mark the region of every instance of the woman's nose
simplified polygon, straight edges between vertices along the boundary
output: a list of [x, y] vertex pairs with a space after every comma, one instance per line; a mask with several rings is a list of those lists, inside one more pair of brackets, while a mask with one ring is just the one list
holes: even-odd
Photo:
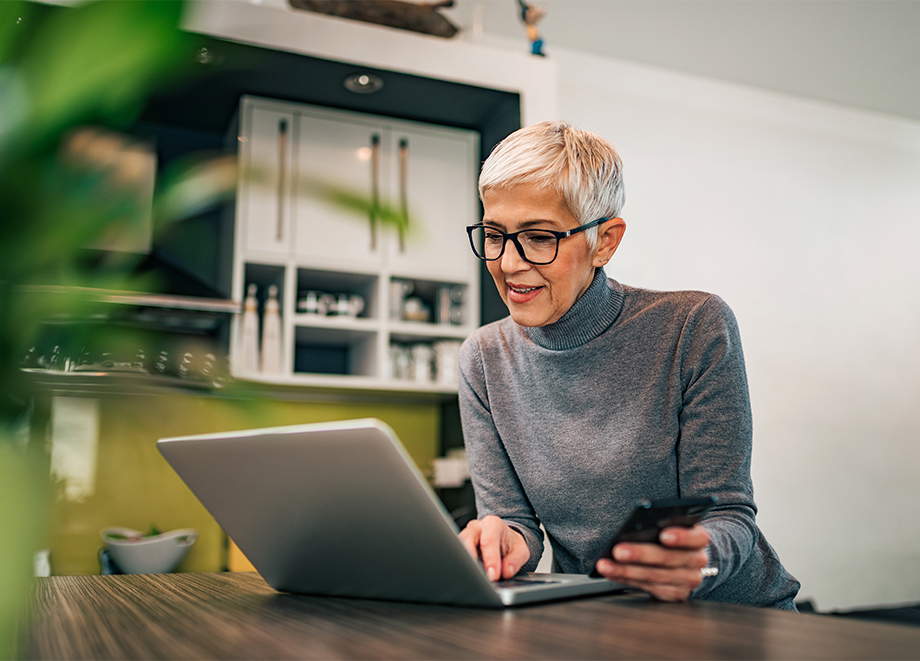
[[528, 268], [530, 264], [524, 260], [515, 242], [509, 239], [506, 242], [504, 251], [501, 260], [501, 267], [504, 272], [514, 272]]

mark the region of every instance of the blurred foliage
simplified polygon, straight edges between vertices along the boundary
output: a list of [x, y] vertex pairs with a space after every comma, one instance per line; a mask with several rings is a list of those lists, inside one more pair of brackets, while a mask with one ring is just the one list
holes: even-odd
[[18, 367], [44, 320], [78, 309], [87, 302], [81, 295], [43, 295], [27, 287], [47, 284], [118, 289], [130, 271], [128, 264], [91, 273], [81, 266], [80, 251], [116, 223], [135, 222], [142, 202], [135, 184], [121, 183], [106, 166], [90, 166], [70, 156], [65, 148], [74, 128], [92, 125], [124, 130], [135, 121], [146, 99], [160, 84], [185, 74], [195, 45], [195, 37], [178, 29], [184, 5], [171, 1], [107, 1], [54, 10], [31, 2], [0, 1], [0, 531], [0, 659], [14, 656], [15, 624], [31, 581], [33, 555], [43, 530], [47, 467], [37, 443], [29, 443], [27, 420], [31, 398], [29, 384]]
[[[130, 281], [136, 255], [112, 252], [104, 263], [86, 268], [84, 249], [117, 225], [135, 223], [151, 212], [151, 199], [131, 177], [122, 177], [115, 166], [84, 160], [74, 146], [91, 126], [105, 141], [133, 127], [151, 94], [164, 85], [190, 75], [200, 38], [179, 29], [184, 4], [173, 0], [106, 0], [62, 8], [14, 0], [0, 0], [0, 532], [0, 659], [14, 655], [14, 627], [31, 581], [33, 553], [43, 532], [48, 466], [40, 438], [30, 440], [31, 383], [19, 366], [48, 320], [76, 315], [96, 300], [86, 289], [144, 289], [143, 284]], [[152, 205], [154, 228], [187, 216], [233, 192], [237, 179], [235, 157], [224, 156], [182, 161], [158, 177]], [[403, 214], [366, 196], [316, 181], [301, 182], [302, 188], [365, 219], [369, 216], [404, 230], [409, 219]], [[86, 328], [60, 326], [73, 343]], [[60, 287], [53, 294], [46, 291], [49, 285]]]
[[148, 96], [161, 84], [189, 73], [197, 37], [178, 29], [184, 5], [173, 1], [110, 1], [54, 9], [30, 2], [0, 1], [0, 258], [0, 417], [0, 429], [13, 424], [29, 403], [28, 383], [17, 369], [45, 319], [77, 310], [87, 302], [80, 294], [47, 296], [23, 289], [44, 284], [114, 289], [123, 286], [131, 264], [89, 271], [81, 264], [81, 251], [116, 223], [137, 222], [144, 200], [133, 182], [119, 182], [107, 166], [91, 166], [67, 153], [66, 146], [76, 128], [91, 125], [123, 130], [135, 122]]

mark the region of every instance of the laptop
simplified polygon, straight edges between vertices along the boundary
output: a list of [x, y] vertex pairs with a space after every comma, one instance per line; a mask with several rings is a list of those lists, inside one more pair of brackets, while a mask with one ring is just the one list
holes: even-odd
[[376, 418], [159, 439], [158, 450], [272, 588], [282, 592], [497, 608], [549, 600], [614, 592], [626, 587], [599, 577], [559, 574], [524, 574], [500, 583], [489, 582], [479, 561], [472, 559], [457, 537], [458, 529], [390, 427]]

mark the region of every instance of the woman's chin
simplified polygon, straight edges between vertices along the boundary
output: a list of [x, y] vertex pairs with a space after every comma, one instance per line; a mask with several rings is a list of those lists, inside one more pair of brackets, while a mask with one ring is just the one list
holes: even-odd
[[526, 327], [537, 327], [546, 325], [551, 322], [547, 319], [547, 315], [537, 310], [531, 309], [522, 309], [522, 306], [516, 306], [512, 304], [508, 306], [511, 318], [517, 324]]

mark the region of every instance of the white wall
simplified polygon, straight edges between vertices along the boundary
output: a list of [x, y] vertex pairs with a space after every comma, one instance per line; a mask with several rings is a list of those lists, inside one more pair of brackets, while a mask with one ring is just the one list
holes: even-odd
[[626, 165], [626, 239], [607, 271], [628, 284], [656, 288], [695, 288], [717, 292], [731, 304], [738, 316], [746, 352], [755, 420], [754, 478], [761, 526], [789, 569], [804, 583], [799, 597], [814, 599], [821, 610], [920, 600], [920, 497], [920, 445], [912, 412], [920, 394], [920, 217], [920, 124], [554, 48], [548, 60], [521, 55], [518, 42], [504, 52], [486, 34], [476, 43], [449, 41], [293, 11], [273, 0], [261, 8], [245, 3], [199, 2], [189, 23], [199, 31], [326, 57], [522, 92], [525, 123], [559, 116], [608, 137], [620, 151]]
[[745, 347], [755, 423], [754, 477], [760, 525], [788, 568], [803, 582], [800, 598], [813, 598], [820, 610], [920, 600], [920, 427], [915, 417], [920, 388], [920, 124], [617, 61], [554, 49], [560, 80], [560, 116], [612, 140], [625, 162], [627, 234], [608, 272], [626, 283], [658, 289], [691, 288], [716, 292], [728, 301], [737, 314]]

